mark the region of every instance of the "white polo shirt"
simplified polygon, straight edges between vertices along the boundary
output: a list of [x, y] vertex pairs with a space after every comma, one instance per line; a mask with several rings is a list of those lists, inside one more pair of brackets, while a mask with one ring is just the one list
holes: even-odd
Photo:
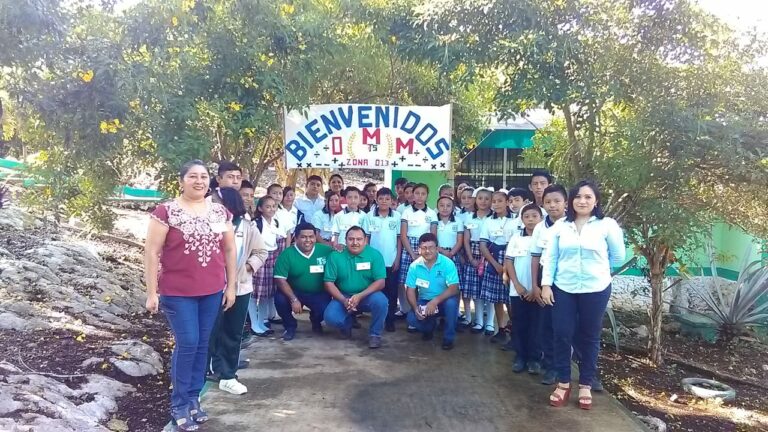
[[346, 208], [334, 216], [332, 227], [332, 233], [334, 236], [338, 236], [338, 243], [345, 246], [346, 236], [348, 229], [356, 225], [360, 226], [362, 220], [365, 215], [362, 211], [352, 211]]
[[407, 223], [407, 236], [417, 238], [426, 233], [430, 232], [430, 229], [433, 224], [437, 224], [438, 220], [436, 212], [427, 206], [423, 209], [415, 209], [413, 205], [410, 205], [405, 207], [401, 215], [401, 221]]

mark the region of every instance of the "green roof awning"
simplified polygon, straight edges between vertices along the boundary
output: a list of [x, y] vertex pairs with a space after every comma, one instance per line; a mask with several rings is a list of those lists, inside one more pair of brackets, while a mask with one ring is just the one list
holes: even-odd
[[533, 145], [532, 138], [534, 135], [535, 131], [531, 130], [496, 129], [498, 130], [490, 130], [485, 132], [481, 141], [480, 147], [484, 148], [511, 149], [523, 149], [531, 147]]

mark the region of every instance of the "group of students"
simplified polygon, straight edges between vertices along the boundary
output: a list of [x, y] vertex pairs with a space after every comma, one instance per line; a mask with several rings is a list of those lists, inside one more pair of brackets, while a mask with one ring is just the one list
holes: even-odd
[[[275, 315], [275, 264], [280, 253], [294, 241], [297, 227], [314, 226], [318, 242], [343, 252], [349, 229], [363, 230], [369, 246], [381, 254], [387, 271], [383, 291], [387, 298], [386, 331], [395, 331], [396, 320], [410, 313], [407, 284], [409, 267], [420, 255], [420, 241], [427, 232], [435, 236], [438, 253], [450, 259], [457, 269], [463, 312], [456, 327], [491, 336], [490, 341], [505, 343], [504, 348], [516, 352], [513, 372], [543, 373], [542, 384], [558, 384], [549, 399], [552, 406], [562, 406], [569, 400], [572, 356], [579, 363], [579, 406], [588, 410], [592, 405], [591, 389], [596, 382], [601, 320], [610, 297], [611, 267], [620, 265], [624, 259], [623, 233], [615, 221], [602, 215], [599, 187], [589, 181], [578, 182], [569, 192], [544, 171], [535, 171], [531, 176], [528, 190], [517, 188], [509, 190], [446, 184], [439, 188], [435, 210], [428, 206], [429, 187], [400, 178], [395, 181], [395, 191], [369, 183], [361, 190], [353, 186], [346, 187], [340, 174], [332, 174], [325, 194], [320, 176], [308, 176], [303, 196], [297, 197], [293, 187], [270, 184], [265, 195], [254, 199], [255, 186], [242, 178], [242, 171], [234, 164], [222, 162], [207, 201], [223, 204], [231, 219], [237, 280], [231, 305], [225, 290], [225, 311], [213, 321], [210, 341], [203, 337], [202, 323], [199, 340], [210, 346], [206, 366], [219, 374], [221, 388], [239, 395], [246, 390], [236, 379], [243, 324], [247, 310], [250, 332], [256, 336], [272, 335], [271, 324], [279, 323]], [[199, 414], [173, 418], [192, 427], [200, 422]], [[156, 211], [153, 219], [172, 227], [165, 213]], [[172, 318], [168, 317], [177, 339], [176, 358], [180, 343]], [[191, 410], [200, 413], [199, 404], [188, 401]], [[295, 336], [295, 331], [284, 333], [286, 341]], [[320, 326], [320, 316], [314, 316], [313, 327]], [[186, 173], [182, 170], [181, 183], [184, 191]], [[407, 330], [416, 331], [413, 321]]]

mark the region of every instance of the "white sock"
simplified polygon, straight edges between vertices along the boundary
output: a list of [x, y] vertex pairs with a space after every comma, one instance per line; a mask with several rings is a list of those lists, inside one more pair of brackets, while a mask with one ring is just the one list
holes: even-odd
[[251, 327], [253, 331], [259, 333], [265, 333], [268, 329], [264, 324], [264, 318], [268, 311], [268, 305], [263, 298], [257, 304], [256, 300], [252, 300], [253, 307], [249, 307], [249, 313], [251, 320]]
[[495, 305], [492, 303], [488, 302], [484, 302], [487, 309], [487, 313], [486, 326], [490, 325], [495, 327]]
[[471, 323], [472, 321], [472, 315], [471, 304], [469, 300], [468, 299], [465, 303], [465, 307], [464, 312], [466, 321]]
[[277, 314], [274, 299], [274, 297], [271, 297], [268, 301], [268, 307], [269, 307], [267, 315], [268, 319], [273, 319], [277, 318]]
[[475, 308], [475, 313], [476, 319], [475, 317], [476, 324], [480, 325], [482, 327], [484, 324], [484, 306], [485, 302], [476, 300], [475, 302], [474, 300]]

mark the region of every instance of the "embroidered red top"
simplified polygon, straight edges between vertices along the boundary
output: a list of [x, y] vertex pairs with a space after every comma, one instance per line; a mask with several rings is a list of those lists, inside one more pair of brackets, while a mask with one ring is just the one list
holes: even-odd
[[189, 297], [208, 295], [223, 291], [226, 286], [225, 255], [223, 245], [224, 234], [227, 229], [226, 221], [231, 221], [232, 216], [223, 205], [215, 203], [208, 203], [207, 215], [199, 216], [191, 213], [184, 209], [174, 200], [156, 206], [151, 216], [169, 228], [161, 253], [158, 280], [158, 291], [160, 295]]

